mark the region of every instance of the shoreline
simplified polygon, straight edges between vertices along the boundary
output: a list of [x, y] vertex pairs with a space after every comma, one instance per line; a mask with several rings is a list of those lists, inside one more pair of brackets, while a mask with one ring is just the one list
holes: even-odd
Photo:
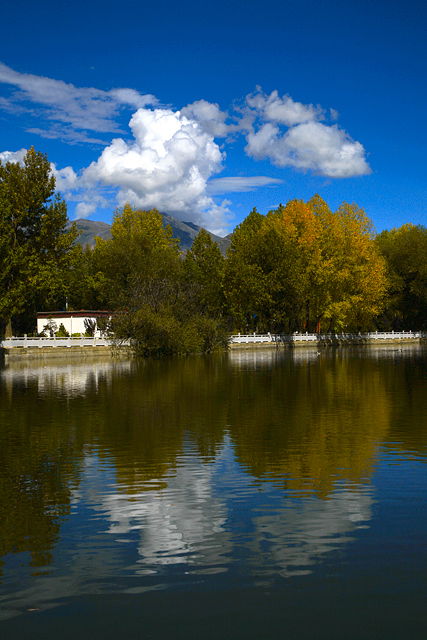
[[22, 347], [0, 348], [0, 363], [6, 363], [24, 360], [36, 360], [40, 361], [54, 359], [68, 359], [73, 360], [77, 358], [113, 358], [132, 357], [132, 353], [130, 349], [126, 347], [122, 347], [119, 349], [109, 346], [85, 346], [83, 347], [44, 347], [40, 348], [34, 347]]
[[314, 349], [332, 347], [361, 346], [387, 346], [396, 345], [401, 346], [407, 344], [422, 344], [426, 342], [427, 338], [381, 339], [368, 338], [354, 339], [337, 339], [323, 339], [316, 341], [304, 342], [306, 341], [272, 342], [262, 342], [258, 343], [252, 342], [247, 342], [233, 343], [229, 345], [230, 350], [265, 349], [307, 349]]
[[[115, 348], [110, 346], [85, 346], [81, 347], [44, 347], [40, 348], [26, 347], [0, 348], [0, 364], [6, 364], [10, 362], [25, 361], [39, 361], [61, 359], [72, 360], [86, 358], [112, 358], [130, 358], [134, 357], [130, 348], [126, 347]], [[371, 338], [349, 339], [322, 339], [317, 341], [250, 342], [230, 343], [229, 351], [248, 350], [277, 350], [326, 349], [330, 347], [365, 346], [397, 346], [427, 343], [426, 337], [399, 339], [377, 339]]]

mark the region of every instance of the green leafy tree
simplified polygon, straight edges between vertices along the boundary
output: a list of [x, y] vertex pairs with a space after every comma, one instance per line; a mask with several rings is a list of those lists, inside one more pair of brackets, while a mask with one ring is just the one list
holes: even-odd
[[217, 243], [213, 241], [211, 236], [206, 230], [201, 229], [193, 242], [191, 249], [187, 251], [184, 262], [184, 271], [189, 285], [195, 287], [195, 291], [201, 311], [214, 317], [220, 317], [223, 315], [225, 303], [224, 288], [225, 260], [219, 248]]
[[218, 321], [203, 309], [199, 287], [195, 287], [186, 277], [178, 241], [173, 239], [170, 227], [164, 228], [161, 215], [155, 210], [142, 211], [127, 205], [116, 211], [112, 227], [112, 238], [106, 241], [97, 238], [93, 259], [104, 275], [110, 306], [115, 312], [110, 328], [115, 339], [120, 342], [128, 339], [136, 353], [144, 355], [161, 355], [177, 353], [207, 352], [226, 342], [226, 336]]
[[88, 244], [84, 247], [77, 243], [73, 248], [72, 260], [71, 260], [69, 276], [69, 285], [67, 291], [67, 296], [69, 303], [69, 308], [88, 309], [105, 309], [109, 308], [110, 302], [110, 297], [109, 282], [104, 271], [105, 266], [102, 262], [102, 257]]
[[264, 223], [264, 217], [254, 208], [241, 224], [236, 227], [231, 238], [231, 244], [227, 252], [224, 286], [227, 303], [230, 314], [234, 318], [238, 328], [244, 330], [248, 327], [252, 329], [257, 325], [260, 318], [264, 320], [266, 315], [265, 310], [271, 303], [271, 297], [267, 285], [267, 275], [262, 263], [265, 253], [260, 246], [260, 233]]
[[418, 330], [427, 328], [427, 228], [421, 225], [406, 224], [398, 228], [394, 228], [390, 231], [384, 230], [376, 239], [377, 246], [386, 260], [389, 279], [389, 296], [382, 320], [384, 328], [398, 330]]
[[139, 210], [126, 203], [123, 208], [115, 211], [111, 232], [111, 240], [96, 239], [96, 246], [92, 257], [93, 261], [92, 270], [98, 274], [103, 273], [105, 287], [108, 291], [108, 302], [114, 310], [128, 305], [135, 295], [144, 295], [155, 308], [173, 285], [173, 278], [179, 269], [180, 261], [180, 253], [178, 241], [173, 239], [170, 227], [164, 229], [161, 215], [156, 210], [146, 211]]
[[13, 163], [0, 164], [0, 318], [8, 334], [12, 334], [12, 323], [16, 322], [18, 326], [34, 325], [35, 311], [45, 309], [61, 300], [64, 301], [69, 280], [70, 261], [74, 250], [73, 244], [78, 235], [75, 225], [67, 232], [65, 228], [67, 221], [67, 206], [58, 193], [55, 196], [55, 179], [46, 156], [31, 147], [24, 159], [23, 164]]

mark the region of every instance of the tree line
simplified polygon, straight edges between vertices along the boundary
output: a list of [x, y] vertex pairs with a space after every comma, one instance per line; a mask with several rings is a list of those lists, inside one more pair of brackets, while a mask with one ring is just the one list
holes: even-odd
[[142, 211], [128, 204], [116, 210], [109, 240], [97, 238], [94, 249], [77, 244], [78, 232], [74, 224], [67, 230], [67, 207], [60, 195], [55, 193], [55, 179], [46, 155], [31, 148], [21, 163], [0, 163], [0, 332], [6, 335], [28, 333], [34, 331], [36, 312], [64, 309], [66, 299], [71, 309], [109, 309], [114, 313], [109, 329], [116, 341], [131, 340], [136, 352], [144, 355], [155, 354], [206, 352], [225, 346], [231, 332], [339, 331], [425, 329], [427, 325], [427, 230], [424, 226], [408, 224], [377, 235], [365, 211], [355, 204], [343, 203], [335, 212], [317, 195], [307, 202], [293, 200], [262, 216], [255, 208], [234, 231], [226, 258], [206, 231], [201, 230], [189, 251], [184, 256], [169, 227], [164, 228], [161, 216], [156, 210]]

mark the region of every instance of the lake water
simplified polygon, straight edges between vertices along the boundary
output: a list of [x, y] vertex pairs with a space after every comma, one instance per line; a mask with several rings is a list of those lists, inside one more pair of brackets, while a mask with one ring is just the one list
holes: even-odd
[[427, 348], [417, 345], [402, 347], [325, 349], [319, 356], [313, 349], [236, 351], [216, 356], [147, 361], [109, 360], [10, 364], [0, 369], [0, 637], [5, 640], [142, 638], [265, 639], [425, 639], [427, 632]]

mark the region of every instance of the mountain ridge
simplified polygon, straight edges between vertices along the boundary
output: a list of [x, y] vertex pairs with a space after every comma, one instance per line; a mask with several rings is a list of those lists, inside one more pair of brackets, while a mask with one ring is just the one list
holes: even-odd
[[[92, 248], [95, 244], [95, 235], [105, 240], [111, 238], [111, 225], [101, 221], [94, 221], [84, 218], [68, 222], [66, 228], [69, 229], [74, 222], [81, 233], [76, 242], [84, 247], [88, 243]], [[194, 223], [181, 221], [166, 213], [161, 213], [164, 226], [170, 225], [173, 237], [179, 240], [182, 251], [185, 252], [190, 249], [196, 236], [202, 228]], [[227, 250], [231, 243], [231, 234], [224, 237], [218, 236], [208, 231], [214, 242], [217, 242], [221, 252], [225, 256]]]

